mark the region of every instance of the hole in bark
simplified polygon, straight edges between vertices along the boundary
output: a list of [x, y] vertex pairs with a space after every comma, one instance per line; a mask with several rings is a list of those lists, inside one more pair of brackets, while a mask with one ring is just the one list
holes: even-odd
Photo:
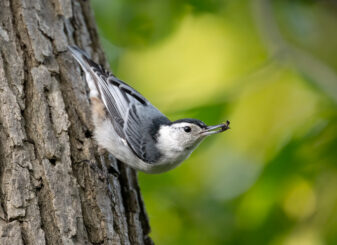
[[56, 163], [56, 159], [57, 161], [56, 157], [53, 157], [50, 159], [49, 160], [52, 165], [55, 165]]
[[41, 190], [44, 186], [41, 178], [37, 181], [39, 181], [39, 184], [35, 187], [36, 191], [41, 191]]
[[49, 93], [49, 88], [45, 87], [43, 89], [44, 93]]
[[92, 137], [92, 133], [88, 130], [85, 130], [85, 137], [87, 138], [91, 138]]

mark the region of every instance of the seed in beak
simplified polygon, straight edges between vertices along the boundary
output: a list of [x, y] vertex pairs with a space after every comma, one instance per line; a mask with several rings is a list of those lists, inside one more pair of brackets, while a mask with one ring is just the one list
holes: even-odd
[[[221, 124], [213, 126], [208, 126], [205, 131], [204, 130], [201, 134], [205, 136], [206, 136], [219, 133], [226, 131], [226, 130], [230, 128], [229, 127], [230, 122], [227, 119], [226, 123]], [[216, 129], [220, 129], [221, 130], [216, 130]]]

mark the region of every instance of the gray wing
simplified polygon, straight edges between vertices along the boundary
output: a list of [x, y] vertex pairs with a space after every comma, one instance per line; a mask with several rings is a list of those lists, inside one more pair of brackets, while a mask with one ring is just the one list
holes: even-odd
[[[139, 158], [145, 162], [152, 163], [157, 161], [162, 156], [155, 145], [156, 141], [152, 134], [158, 129], [158, 125], [156, 123], [159, 121], [169, 123], [170, 121], [157, 109], [139, 93], [131, 87], [110, 74], [106, 81], [102, 90], [102, 99], [113, 121], [117, 119], [121, 123], [117, 123], [118, 129], [121, 132], [120, 137], [125, 139], [132, 150]], [[103, 77], [102, 79], [103, 83], [105, 80]]]
[[130, 147], [137, 156], [144, 161], [149, 163], [153, 163], [159, 160], [161, 156], [160, 151], [156, 147], [156, 140], [154, 135], [158, 131], [160, 124], [164, 123], [168, 124], [170, 121], [155, 108], [153, 106], [149, 105], [144, 106], [144, 105], [137, 103], [131, 103], [129, 109], [126, 122], [124, 125], [124, 130], [127, 141]]
[[115, 130], [120, 137], [126, 140], [129, 146], [138, 157], [145, 162], [152, 163], [157, 161], [161, 155], [155, 145], [156, 141], [153, 135], [159, 128], [158, 122], [165, 123], [169, 123], [169, 120], [137, 91], [108, 72], [102, 67], [94, 62], [85, 55], [84, 52], [76, 47], [73, 47], [68, 49], [70, 49], [85, 71], [90, 73], [98, 90], [100, 98], [104, 104]]

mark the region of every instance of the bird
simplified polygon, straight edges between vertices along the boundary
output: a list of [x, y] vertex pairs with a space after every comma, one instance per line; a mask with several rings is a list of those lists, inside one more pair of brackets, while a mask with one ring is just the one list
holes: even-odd
[[186, 159], [187, 159], [194, 150], [206, 137], [223, 132], [229, 129], [230, 121], [212, 126], [208, 126], [201, 120], [188, 118], [172, 121], [149, 102], [146, 98], [133, 88], [124, 82], [120, 80], [102, 66], [93, 61], [85, 52], [76, 46], [69, 46], [68, 49], [72, 55], [79, 64], [84, 72], [89, 91], [92, 118], [94, 126], [94, 137], [100, 147], [108, 151], [116, 158], [136, 170], [151, 174], [163, 173], [176, 167]]

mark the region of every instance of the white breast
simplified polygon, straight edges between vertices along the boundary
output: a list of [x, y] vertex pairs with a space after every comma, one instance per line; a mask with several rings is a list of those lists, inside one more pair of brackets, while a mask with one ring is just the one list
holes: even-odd
[[[188, 157], [189, 153], [186, 157], [176, 152], [172, 151], [167, 155], [163, 156], [158, 163], [152, 163], [150, 164], [143, 161], [136, 156], [128, 146], [126, 141], [120, 137], [118, 135], [115, 131], [110, 121], [111, 120], [105, 120], [99, 124], [99, 127], [96, 123], [95, 134], [95, 138], [99, 145], [107, 150], [118, 159], [122, 162], [127, 164], [133, 168], [147, 173], [160, 173], [165, 172], [175, 167]], [[165, 145], [161, 146], [165, 148]]]

